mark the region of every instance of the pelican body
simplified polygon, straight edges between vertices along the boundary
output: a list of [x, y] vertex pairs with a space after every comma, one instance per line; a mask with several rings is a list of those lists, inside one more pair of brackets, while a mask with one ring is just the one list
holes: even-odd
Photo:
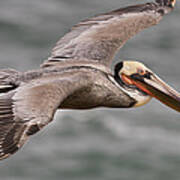
[[52, 52], [51, 56], [41, 65], [40, 69], [24, 72], [19, 72], [12, 69], [0, 69], [0, 159], [5, 159], [21, 148], [28, 138], [36, 133], [53, 120], [54, 115], [57, 109], [88, 109], [98, 107], [125, 108], [138, 107], [148, 103], [152, 97], [157, 99], [168, 106], [179, 112], [180, 112], [180, 94], [164, 82], [154, 73], [142, 63], [135, 61], [123, 61], [116, 64], [112, 72], [111, 67], [112, 61], [115, 54], [126, 42], [126, 41], [139, 32], [154, 25], [158, 24], [164, 15], [172, 11], [175, 4], [175, 0], [157, 0], [154, 2], [126, 7], [107, 13], [99, 15], [81, 22], [73, 27], [71, 31], [64, 36], [56, 45]]
[[[62, 109], [88, 109], [101, 106], [102, 107], [130, 107], [138, 102], [129, 96], [129, 95], [125, 93], [119, 88], [114, 80], [114, 75], [106, 66], [96, 63], [72, 63], [74, 64], [69, 63], [61, 62], [59, 66], [33, 71], [18, 74], [14, 79], [15, 86], [18, 86], [23, 83], [27, 84], [31, 84], [33, 81], [33, 87], [36, 83], [39, 86], [41, 82], [49, 80], [50, 82], [54, 80], [57, 84], [61, 84], [61, 90], [60, 95], [61, 97], [63, 92], [67, 96], [58, 108]], [[68, 94], [72, 89], [73, 93]], [[38, 100], [41, 105], [42, 102]], [[63, 82], [65, 85], [63, 86]]]

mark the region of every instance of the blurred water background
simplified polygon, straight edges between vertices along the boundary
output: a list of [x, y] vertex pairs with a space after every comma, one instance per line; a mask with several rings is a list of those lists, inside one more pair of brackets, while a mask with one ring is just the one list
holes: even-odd
[[[100, 109], [85, 111], [66, 111], [57, 113], [54, 121], [46, 128], [28, 142], [20, 151], [10, 158], [4, 161], [0, 162], [0, 180], [100, 180], [180, 180], [180, 117], [178, 113], [168, 108], [153, 99], [149, 104], [141, 108], [125, 110], [123, 109]], [[23, 71], [36, 68], [47, 58], [56, 41], [62, 36], [76, 23], [88, 17], [124, 6], [137, 3], [146, 2], [142, 0], [47, 0], [0, 0], [0, 67], [5, 68], [10, 67]], [[127, 43], [115, 59], [134, 59], [142, 61], [173, 86], [180, 91], [180, 14], [179, 1], [173, 13], [165, 17], [161, 24], [155, 27], [149, 29], [139, 34]]]

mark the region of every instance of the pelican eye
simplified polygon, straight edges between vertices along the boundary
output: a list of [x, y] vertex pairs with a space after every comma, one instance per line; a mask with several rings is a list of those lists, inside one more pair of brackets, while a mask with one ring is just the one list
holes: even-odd
[[138, 74], [142, 76], [146, 74], [146, 72], [142, 69], [138, 68], [137, 71]]

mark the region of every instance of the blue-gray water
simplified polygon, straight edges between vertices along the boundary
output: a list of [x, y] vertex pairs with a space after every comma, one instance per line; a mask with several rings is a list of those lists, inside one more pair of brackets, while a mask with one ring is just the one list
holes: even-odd
[[[0, 180], [97, 180], [180, 180], [180, 117], [178, 113], [153, 100], [147, 105], [141, 108], [125, 110], [123, 109], [99, 109], [87, 111], [67, 111], [57, 113], [54, 121], [45, 129], [30, 140], [22, 149], [9, 159], [0, 162]], [[130, 4], [145, 2], [138, 0], [40, 0], [0, 0], [0, 67], [3, 68], [9, 67], [24, 71], [29, 69], [38, 68], [40, 63], [47, 58], [56, 41], [74, 24], [87, 17], [123, 6]], [[178, 90], [180, 91], [180, 21], [180, 10], [178, 1], [175, 11], [171, 14], [165, 17], [161, 24], [141, 33], [127, 43], [115, 59], [138, 59], [142, 61]]]

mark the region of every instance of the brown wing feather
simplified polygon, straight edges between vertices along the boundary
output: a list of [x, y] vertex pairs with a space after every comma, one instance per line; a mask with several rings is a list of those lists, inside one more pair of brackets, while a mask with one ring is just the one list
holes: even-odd
[[25, 138], [24, 136], [24, 132], [27, 128], [27, 127], [26, 123], [16, 117], [13, 111], [13, 102], [12, 97], [14, 93], [9, 93], [11, 94], [1, 96], [0, 99], [0, 160], [6, 158], [10, 155], [14, 153], [18, 150], [25, 140], [27, 136]]
[[161, 19], [163, 15], [171, 11], [175, 2], [174, 0], [157, 0], [157, 3], [148, 3], [139, 5], [131, 6], [123, 8], [91, 18], [81, 22], [73, 27], [71, 31], [64, 36], [56, 45], [52, 52], [51, 57], [41, 66], [44, 67], [51, 66], [55, 62], [63, 60], [74, 59], [75, 61], [84, 59], [90, 61], [97, 61], [109, 67], [117, 50], [123, 46], [126, 42], [129, 39], [139, 32], [145, 29], [154, 25], [158, 24]]
[[[23, 146], [30, 136], [34, 134], [40, 130], [50, 122], [52, 121], [54, 114], [61, 103], [68, 96], [78, 89], [85, 86], [88, 82], [86, 73], [77, 71], [71, 74], [63, 76], [63, 74], [59, 75], [54, 74], [49, 76], [44, 77], [40, 77], [26, 84], [25, 83], [16, 88], [16, 89], [0, 95], [0, 160], [8, 157], [13, 154]], [[34, 74], [25, 74], [26, 77]]]

